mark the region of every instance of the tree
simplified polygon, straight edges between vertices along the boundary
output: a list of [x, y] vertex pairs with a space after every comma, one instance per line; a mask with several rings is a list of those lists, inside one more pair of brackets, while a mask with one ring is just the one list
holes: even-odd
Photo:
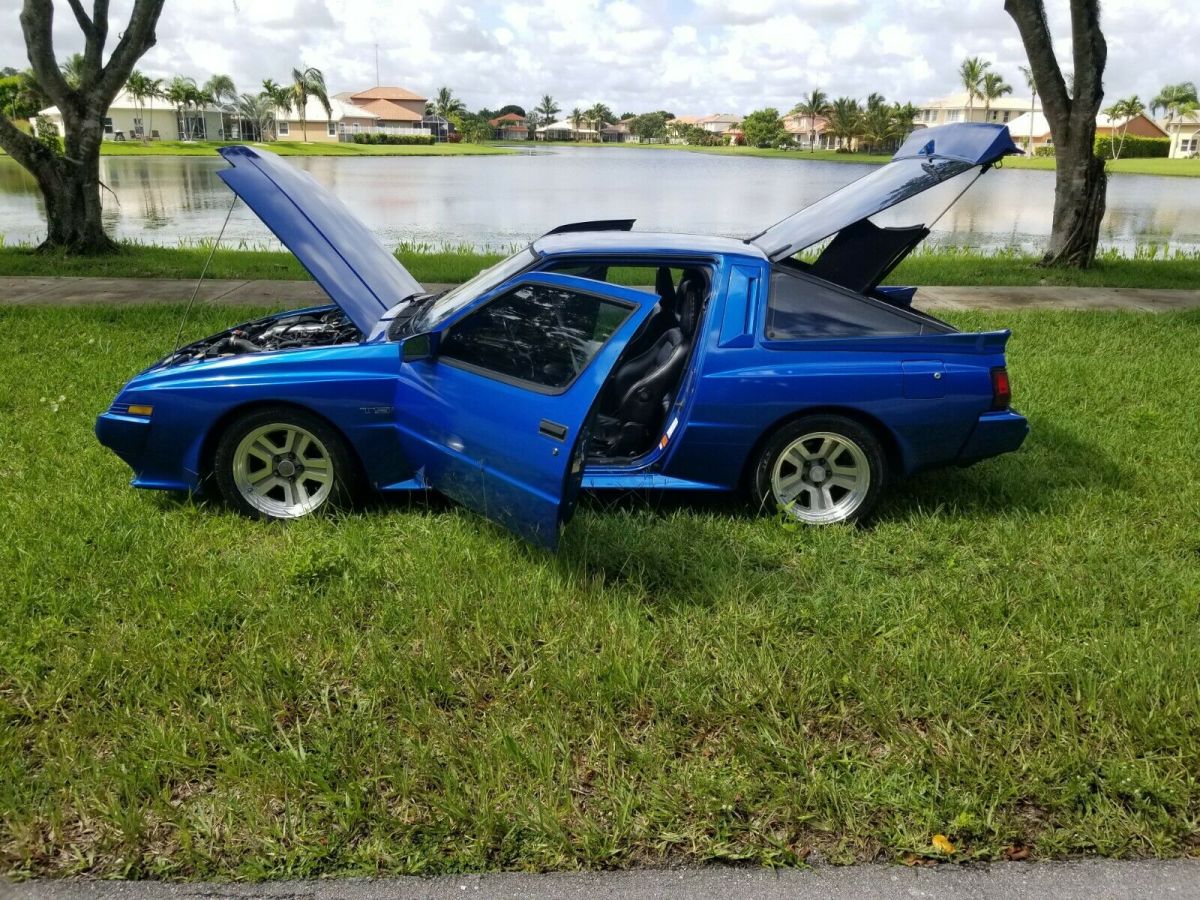
[[311, 97], [315, 97], [324, 109], [329, 121], [332, 111], [323, 74], [320, 70], [313, 67], [292, 70], [292, 83], [288, 89], [292, 103], [300, 119], [304, 142], [307, 143], [306, 116], [307, 103]]
[[494, 117], [498, 117], [506, 115], [510, 113], [515, 113], [523, 118], [527, 118], [525, 109], [519, 105], [513, 104], [507, 104], [499, 109], [496, 113]]
[[39, 110], [47, 104], [31, 75], [27, 72], [15, 72], [10, 75], [0, 76], [0, 110], [7, 114], [13, 122], [25, 120], [36, 116]]
[[975, 99], [982, 99], [981, 89], [984, 76], [991, 63], [978, 57], [968, 57], [963, 60], [959, 67], [960, 84], [967, 93], [968, 105], [967, 121], [972, 121], [973, 103]]
[[1176, 118], [1190, 118], [1195, 112], [1198, 102], [1196, 85], [1192, 82], [1182, 82], [1175, 84], [1169, 84], [1163, 87], [1151, 101], [1150, 108], [1155, 112], [1161, 109], [1167, 113], [1166, 130], [1170, 135]]
[[465, 105], [462, 100], [454, 96], [453, 92], [448, 86], [444, 86], [439, 89], [435, 98], [427, 104], [426, 114], [440, 116], [449, 120], [452, 116], [461, 115], [465, 110]]
[[223, 137], [228, 137], [229, 130], [226, 126], [226, 116], [232, 109], [238, 98], [238, 94], [233, 79], [227, 74], [213, 74], [204, 84], [202, 88], [203, 93], [215, 104], [220, 108], [221, 124], [221, 132]]
[[61, 73], [68, 86], [78, 89], [81, 83], [85, 66], [84, 54], [76, 52], [69, 57], [60, 66]]
[[881, 147], [893, 145], [902, 133], [902, 124], [899, 118], [899, 105], [888, 106], [880, 104], [866, 107], [860, 119], [861, 140], [875, 150]]
[[[140, 127], [143, 143], [147, 142], [152, 130], [147, 129], [147, 124], [152, 126], [153, 100], [162, 96], [161, 79], [152, 79], [136, 69], [128, 77], [125, 87], [126, 92], [133, 101], [138, 111], [138, 121], [142, 123]], [[148, 100], [151, 109], [150, 123], [145, 122], [145, 108]]]
[[1115, 131], [1117, 119], [1122, 120], [1119, 142], [1111, 137], [1109, 141], [1111, 155], [1114, 160], [1120, 158], [1129, 123], [1134, 118], [1144, 113], [1146, 108], [1144, 104], [1136, 94], [1132, 96], [1118, 100], [1104, 110], [1104, 114], [1109, 117], [1111, 125]]
[[630, 123], [630, 131], [641, 143], [665, 139], [667, 118], [663, 112], [653, 112], [635, 116]]
[[615, 117], [610, 108], [605, 104], [597, 102], [590, 107], [584, 114], [585, 119], [590, 123], [597, 133], [597, 139], [602, 131], [606, 124], [611, 122]]
[[909, 101], [903, 104], [895, 103], [893, 109], [897, 120], [898, 138], [902, 142], [914, 129], [914, 122], [920, 110]]
[[555, 120], [555, 116], [562, 110], [551, 95], [547, 94], [541, 98], [536, 111], [547, 125]]
[[109, 26], [107, 0], [96, 0], [90, 17], [79, 0], [69, 3], [85, 42], [77, 85], [71, 85], [63, 75], [53, 48], [54, 10], [53, 0], [24, 0], [20, 20], [28, 57], [39, 88], [61, 113], [65, 136], [61, 154], [16, 127], [5, 112], [0, 109], [0, 146], [34, 177], [44, 198], [48, 224], [43, 249], [64, 249], [74, 252], [106, 252], [116, 247], [103, 230], [100, 197], [99, 152], [104, 133], [103, 120], [113, 99], [124, 85], [139, 58], [155, 43], [155, 28], [165, 0], [134, 0], [129, 20], [104, 63]]
[[1029, 66], [1019, 66], [1028, 87], [1031, 93], [1030, 118], [1028, 140], [1026, 146], [1027, 151], [1031, 153], [1034, 134], [1034, 120], [1036, 105], [1036, 101], [1038, 93], [1036, 80]]
[[1052, 233], [1042, 264], [1085, 268], [1093, 263], [1099, 241], [1100, 224], [1105, 209], [1106, 181], [1105, 163], [1094, 151], [1096, 118], [1103, 96], [1102, 82], [1107, 56], [1107, 45], [1100, 26], [1099, 0], [1070, 0], [1072, 57], [1075, 66], [1073, 92], [1069, 94], [1064, 76], [1056, 57], [1046, 17], [1044, 0], [1005, 0], [1005, 9], [1018, 28], [1039, 91], [1055, 145], [1056, 178]]
[[585, 118], [582, 110], [578, 107], [574, 107], [569, 117], [572, 126], [573, 132], [572, 136], [573, 140], [578, 140], [578, 132]]
[[744, 118], [741, 124], [741, 129], [745, 137], [746, 145], [754, 147], [777, 147], [788, 139], [788, 134], [778, 110], [772, 107], [768, 107], [751, 113]]
[[[289, 114], [293, 108], [292, 96], [288, 88], [279, 84], [271, 79], [265, 79], [262, 83], [262, 89], [259, 96], [269, 101], [272, 108], [272, 116], [269, 124], [271, 139], [277, 139], [278, 119], [280, 114]], [[264, 131], [264, 140], [267, 135]]]
[[998, 72], [985, 72], [982, 79], [980, 90], [980, 94], [985, 103], [984, 120], [987, 121], [992, 101], [1012, 93], [1013, 89]]
[[816, 117], [828, 117], [831, 110], [831, 105], [827, 94], [818, 88], [814, 88], [811, 92], [793, 107], [792, 113], [807, 117], [809, 121], [809, 141], [810, 151], [814, 151], [816, 139]]
[[831, 107], [827, 129], [837, 141], [839, 149], [849, 149], [852, 142], [861, 132], [862, 108], [856, 99], [848, 97], [841, 97], [834, 101]]
[[261, 141], [266, 140], [266, 136], [274, 129], [274, 114], [276, 106], [270, 96], [264, 91], [258, 95], [244, 93], [235, 102], [234, 107], [236, 114], [242, 121], [250, 124], [250, 139]]
[[176, 110], [177, 115], [178, 129], [181, 139], [188, 140], [192, 139], [192, 119], [186, 114], [200, 94], [193, 78], [178, 75], [172, 78], [164, 92], [163, 96]]

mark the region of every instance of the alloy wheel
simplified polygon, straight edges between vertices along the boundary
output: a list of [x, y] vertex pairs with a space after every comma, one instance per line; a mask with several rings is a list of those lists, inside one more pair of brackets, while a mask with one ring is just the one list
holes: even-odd
[[334, 484], [334, 469], [331, 454], [322, 441], [305, 428], [295, 424], [278, 423], [261, 426], [247, 433], [237, 445], [232, 458], [232, 477], [237, 490], [253, 509], [271, 518], [296, 518], [315, 511], [328, 499]]
[[848, 437], [833, 432], [815, 431], [800, 436], [787, 445], [776, 458], [771, 475], [771, 488], [779, 508], [792, 517], [809, 524], [825, 524], [843, 521], [851, 517], [862, 504], [870, 489], [871, 473], [867, 455], [861, 447]]

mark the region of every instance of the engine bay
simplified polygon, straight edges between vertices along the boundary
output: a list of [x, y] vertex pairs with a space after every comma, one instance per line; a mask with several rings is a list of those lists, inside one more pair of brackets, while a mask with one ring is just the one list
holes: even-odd
[[341, 310], [334, 306], [305, 312], [275, 314], [250, 322], [186, 345], [162, 360], [160, 366], [172, 366], [186, 363], [246, 354], [352, 343], [360, 341], [361, 332]]

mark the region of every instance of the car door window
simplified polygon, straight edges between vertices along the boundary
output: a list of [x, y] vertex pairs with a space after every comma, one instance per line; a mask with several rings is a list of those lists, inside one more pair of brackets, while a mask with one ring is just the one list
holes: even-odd
[[504, 379], [524, 382], [549, 391], [564, 391], [583, 370], [631, 313], [632, 306], [577, 291], [540, 284], [525, 284], [502, 294], [454, 325], [442, 338], [440, 358]]

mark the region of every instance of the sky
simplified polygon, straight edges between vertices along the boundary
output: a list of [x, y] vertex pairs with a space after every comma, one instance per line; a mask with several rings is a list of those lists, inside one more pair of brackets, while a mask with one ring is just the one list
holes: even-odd
[[[969, 54], [988, 58], [1021, 96], [1026, 91], [1018, 66], [1026, 61], [1016, 29], [998, 0], [648, 0], [509, 0], [390, 2], [380, 0], [167, 0], [158, 29], [158, 42], [138, 66], [152, 76], [191, 75], [201, 82], [215, 72], [230, 74], [241, 91], [257, 90], [264, 77], [285, 83], [294, 65], [321, 68], [331, 93], [375, 85], [376, 45], [381, 83], [406, 87], [427, 96], [446, 84], [473, 110], [515, 103], [530, 109], [548, 92], [565, 111], [603, 101], [617, 113], [667, 109], [675, 114], [744, 113], [769, 105], [786, 112], [810, 89], [861, 98], [877, 90], [890, 100], [921, 102], [957, 90], [957, 64]], [[1148, 101], [1166, 82], [1200, 81], [1200, 56], [1185, 49], [1200, 46], [1200, 0], [1106, 0], [1101, 7], [1109, 51], [1105, 96], [1113, 99], [1135, 93]], [[20, 0], [0, 0], [0, 67], [27, 65], [18, 19]], [[60, 59], [83, 45], [66, 1], [56, 0], [55, 40]], [[1069, 55], [1068, 0], [1046, 0], [1060, 60]], [[111, 45], [133, 0], [113, 0]]]

